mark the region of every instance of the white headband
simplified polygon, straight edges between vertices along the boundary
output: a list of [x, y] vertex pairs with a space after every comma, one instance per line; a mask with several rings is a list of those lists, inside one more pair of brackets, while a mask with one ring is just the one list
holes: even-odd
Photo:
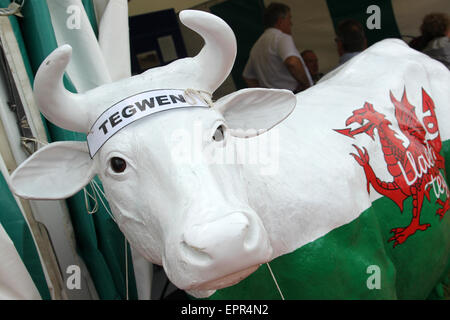
[[159, 112], [177, 108], [196, 107], [210, 107], [211, 101], [206, 99], [197, 91], [190, 89], [185, 90], [177, 89], [159, 89], [144, 92], [131, 96], [115, 104], [102, 113], [94, 123], [91, 128], [87, 136], [87, 142], [91, 159], [107, 140], [121, 129], [135, 121], [152, 114]]

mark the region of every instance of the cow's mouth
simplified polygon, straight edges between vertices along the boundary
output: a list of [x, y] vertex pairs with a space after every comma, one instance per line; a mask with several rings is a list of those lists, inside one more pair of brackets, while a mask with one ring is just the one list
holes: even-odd
[[232, 273], [215, 280], [208, 281], [192, 287], [185, 290], [190, 294], [196, 297], [207, 297], [213, 294], [215, 290], [221, 289], [236, 284], [247, 277], [258, 269], [260, 265], [258, 264], [237, 272]]

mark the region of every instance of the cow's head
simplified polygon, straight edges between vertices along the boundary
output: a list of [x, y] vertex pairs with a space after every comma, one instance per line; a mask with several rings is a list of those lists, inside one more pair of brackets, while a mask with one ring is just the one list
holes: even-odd
[[[180, 163], [174, 159], [173, 149], [179, 142], [174, 134], [178, 129], [192, 130], [192, 123], [201, 122], [203, 140], [199, 152], [201, 158], [205, 149], [224, 148], [231, 135], [244, 138], [253, 136], [248, 129], [269, 129], [287, 117], [293, 110], [296, 100], [293, 94], [285, 90], [245, 89], [222, 98], [209, 107], [196, 108], [187, 107], [156, 113], [131, 123], [107, 139], [91, 159], [86, 142], [56, 142], [42, 148], [23, 163], [11, 176], [13, 192], [22, 197], [32, 199], [60, 199], [69, 197], [79, 191], [97, 174], [101, 180], [111, 208], [119, 226], [133, 247], [154, 264], [162, 264], [174, 285], [200, 296], [207, 296], [215, 290], [238, 282], [256, 270], [259, 265], [271, 259], [272, 251], [265, 228], [256, 212], [249, 206], [245, 187], [238, 165]], [[93, 125], [111, 106], [143, 92], [166, 89], [194, 89], [198, 92], [213, 92], [228, 75], [234, 62], [236, 47], [234, 34], [224, 21], [208, 13], [197, 11], [183, 11], [180, 15], [181, 21], [204, 38], [205, 46], [197, 56], [176, 61], [166, 66], [149, 70], [143, 74], [102, 86], [81, 94], [72, 94], [64, 88], [62, 78], [71, 55], [71, 48], [66, 45], [55, 50], [41, 65], [35, 79], [35, 97], [42, 113], [52, 122], [68, 130], [87, 133], [94, 129]], [[109, 128], [133, 112], [130, 106], [126, 112], [110, 119]], [[203, 99], [185, 95], [186, 100]], [[168, 103], [167, 96], [160, 101]]]

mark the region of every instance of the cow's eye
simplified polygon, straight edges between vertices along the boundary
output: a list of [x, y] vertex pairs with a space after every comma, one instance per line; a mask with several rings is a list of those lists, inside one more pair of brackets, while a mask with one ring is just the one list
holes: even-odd
[[113, 157], [112, 159], [111, 157], [110, 163], [112, 170], [116, 173], [121, 173], [125, 171], [127, 164], [125, 160], [119, 157]]
[[216, 130], [212, 138], [213, 138], [214, 141], [219, 142], [224, 140], [224, 136], [225, 128], [223, 125], [220, 125]]

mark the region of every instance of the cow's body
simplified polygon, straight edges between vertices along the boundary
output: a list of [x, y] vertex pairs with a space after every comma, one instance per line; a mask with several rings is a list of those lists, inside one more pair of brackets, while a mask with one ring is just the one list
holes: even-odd
[[[280, 250], [290, 251], [324, 234], [318, 230], [337, 227], [352, 221], [374, 201], [382, 196], [372, 188], [369, 195], [363, 169], [350, 154], [357, 152], [352, 144], [366, 148], [371, 156], [371, 165], [384, 181], [394, 180], [387, 169], [380, 140], [376, 130], [373, 140], [368, 134], [355, 135], [353, 139], [336, 131], [347, 127], [345, 121], [351, 116], [353, 111], [362, 108], [365, 102], [371, 102], [377, 110], [385, 114], [396, 134], [400, 136], [406, 146], [409, 142], [398, 128], [394, 106], [390, 99], [390, 91], [399, 101], [405, 91], [408, 97], [413, 97], [415, 101], [410, 101], [415, 107], [420, 121], [423, 122], [424, 114], [422, 110], [422, 89], [426, 90], [434, 101], [439, 124], [440, 136], [445, 145], [450, 136], [450, 131], [443, 123], [450, 121], [450, 117], [446, 110], [450, 100], [449, 94], [440, 83], [450, 78], [434, 61], [409, 49], [399, 41], [389, 40], [370, 48], [364, 57], [343, 69], [333, 78], [297, 95], [297, 106], [293, 113], [277, 127], [279, 139], [279, 158], [274, 169], [275, 174], [260, 174], [270, 165], [265, 164], [261, 166], [249, 165], [244, 167], [243, 172], [249, 184], [248, 189], [252, 206], [256, 207], [258, 212], [270, 211], [267, 218], [263, 216], [264, 221], [270, 221], [269, 226], [276, 226], [275, 220], [280, 216], [271, 214], [281, 208], [280, 212], [292, 214], [289, 218], [300, 219], [296, 224], [287, 223], [281, 227], [279, 236], [288, 238], [280, 242], [290, 244]], [[387, 54], [381, 52], [397, 52], [399, 57], [394, 58], [381, 69], [377, 66], [370, 67], [370, 62]], [[377, 80], [386, 70], [392, 70], [391, 75], [392, 79]], [[372, 82], [371, 89], [367, 90], [366, 83], [357, 83], [362, 80]], [[418, 60], [422, 64], [423, 72], [417, 74]], [[428, 81], [433, 73], [437, 80]], [[334, 192], [329, 191], [332, 180]], [[259, 199], [272, 199], [262, 203]], [[362, 127], [355, 123], [352, 128]], [[267, 139], [262, 136], [253, 139]], [[427, 132], [427, 137], [432, 135]]]
[[[279, 294], [272, 278], [262, 264], [269, 261], [285, 298], [315, 298], [426, 297], [448, 267], [450, 241], [448, 231], [448, 195], [443, 183], [439, 204], [433, 190], [429, 201], [425, 195], [432, 187], [430, 177], [443, 171], [442, 162], [414, 153], [419, 167], [411, 166], [406, 150], [410, 137], [390, 149], [388, 137], [378, 135], [391, 129], [390, 136], [402, 136], [412, 120], [394, 108], [390, 94], [400, 101], [405, 91], [418, 119], [439, 119], [440, 136], [436, 136], [436, 127], [428, 126], [426, 137], [417, 135], [419, 145], [429, 143], [437, 153], [442, 152], [437, 141], [449, 139], [450, 114], [445, 110], [450, 104], [449, 94], [442, 82], [449, 83], [449, 73], [443, 66], [410, 49], [401, 41], [389, 40], [375, 45], [336, 71], [333, 76], [297, 96], [297, 108], [291, 113], [296, 101], [290, 92], [279, 90], [243, 90], [220, 99], [212, 108], [187, 108], [156, 113], [131, 124], [108, 139], [91, 160], [83, 143], [55, 143], [41, 150], [19, 168], [12, 177], [14, 192], [27, 198], [58, 198], [70, 196], [98, 173], [118, 224], [132, 245], [148, 260], [163, 265], [171, 280], [178, 286], [198, 296], [210, 296], [215, 290], [242, 283], [218, 292], [215, 297], [236, 298], [277, 298]], [[44, 115], [67, 129], [88, 132], [94, 130], [92, 124], [104, 110], [130, 96], [157, 89], [191, 89], [213, 91], [229, 72], [233, 61], [217, 48], [211, 53], [211, 45], [194, 59], [183, 59], [172, 64], [120, 82], [109, 84], [75, 97], [62, 90], [60, 79], [71, 55], [67, 48], [60, 48], [43, 63], [37, 76], [35, 89]], [[208, 163], [208, 156], [229, 150], [238, 142], [251, 141], [272, 153], [268, 163], [261, 158], [238, 165], [234, 163]], [[201, 30], [217, 24], [218, 28], [202, 32], [207, 43], [229, 49], [234, 40], [223, 23], [207, 14], [190, 12], [187, 16], [191, 25]], [[368, 126], [360, 117], [366, 102], [373, 105], [370, 121], [385, 118], [392, 124], [381, 130], [381, 122]], [[382, 289], [370, 290], [367, 271], [372, 265], [380, 269]], [[422, 88], [433, 98], [435, 115], [423, 114]], [[215, 56], [221, 62], [222, 73], [195, 73], [196, 67], [206, 69], [213, 66]], [[62, 178], [58, 173], [75, 160], [79, 165]], [[268, 130], [287, 117], [282, 123], [270, 131], [257, 137], [253, 128]], [[201, 144], [195, 150], [184, 139], [186, 134]], [[184, 151], [196, 153], [196, 162], [184, 159]], [[82, 105], [80, 110], [68, 108], [62, 111], [52, 105], [63, 107], [72, 104]], [[421, 274], [431, 259], [434, 269], [425, 276]], [[418, 276], [423, 283], [408, 296], [408, 289], [415, 286]], [[416, 225], [421, 215], [432, 227]], [[405, 177], [391, 175], [401, 168], [406, 171]], [[195, 135], [197, 122], [201, 125], [199, 137]], [[224, 138], [218, 133], [221, 126], [226, 133]], [[401, 195], [392, 201], [387, 194]], [[422, 184], [404, 184], [401, 179]], [[440, 251], [428, 255], [436, 245]], [[414, 177], [414, 167], [421, 177]], [[110, 124], [119, 121], [112, 116]], [[237, 149], [238, 157], [244, 155]]]
[[[432, 225], [426, 230], [419, 230], [398, 244], [391, 229], [407, 227], [411, 223], [414, 208], [412, 196], [405, 197], [403, 213], [394, 201], [376, 191], [371, 184], [369, 195], [364, 170], [351, 154], [359, 155], [353, 144], [366, 149], [377, 177], [386, 182], [395, 180], [388, 170], [377, 128], [373, 139], [364, 133], [349, 138], [337, 131], [347, 127], [346, 122], [354, 110], [361, 109], [366, 101], [371, 103], [378, 112], [385, 114], [397, 136], [403, 140], [405, 146], [411, 144], [400, 130], [390, 92], [399, 101], [405, 92], [421, 123], [425, 123], [430, 112], [423, 113], [423, 88], [433, 100], [439, 124], [440, 137], [427, 131], [426, 137], [443, 140], [442, 156], [448, 156], [450, 132], [445, 124], [450, 121], [450, 114], [447, 110], [450, 103], [449, 88], [441, 83], [450, 83], [449, 73], [437, 63], [408, 48], [401, 41], [389, 40], [369, 48], [364, 56], [358, 57], [336, 73], [333, 77], [306, 91], [297, 95], [297, 106], [293, 113], [277, 127], [280, 145], [278, 162], [273, 169], [276, 174], [260, 174], [266, 166], [245, 165], [242, 169], [247, 182], [250, 204], [260, 216], [267, 231], [274, 251], [273, 258], [288, 253], [272, 263], [275, 275], [286, 287], [285, 298], [425, 298], [448, 271], [450, 244], [448, 215], [441, 216], [443, 205], [436, 203], [436, 192], [444, 203], [448, 197], [446, 186], [438, 187], [437, 182], [429, 186], [431, 201], [424, 197], [420, 223]], [[260, 272], [234, 289], [218, 293], [216, 297], [279, 298], [268, 270], [263, 266]], [[371, 274], [366, 271], [371, 265], [380, 266], [382, 285], [380, 290], [369, 290], [365, 283]], [[242, 290], [250, 285], [263, 288], [249, 291]], [[363, 126], [355, 123], [347, 126], [356, 129]], [[414, 178], [410, 175], [406, 175], [410, 183]], [[433, 261], [433, 268], [429, 269], [429, 261]], [[417, 170], [420, 175], [420, 165], [416, 163]], [[421, 285], [412, 285], [413, 279]], [[382, 59], [384, 63], [373, 62]], [[262, 136], [253, 139], [266, 139]], [[298, 273], [291, 275], [297, 269]]]

